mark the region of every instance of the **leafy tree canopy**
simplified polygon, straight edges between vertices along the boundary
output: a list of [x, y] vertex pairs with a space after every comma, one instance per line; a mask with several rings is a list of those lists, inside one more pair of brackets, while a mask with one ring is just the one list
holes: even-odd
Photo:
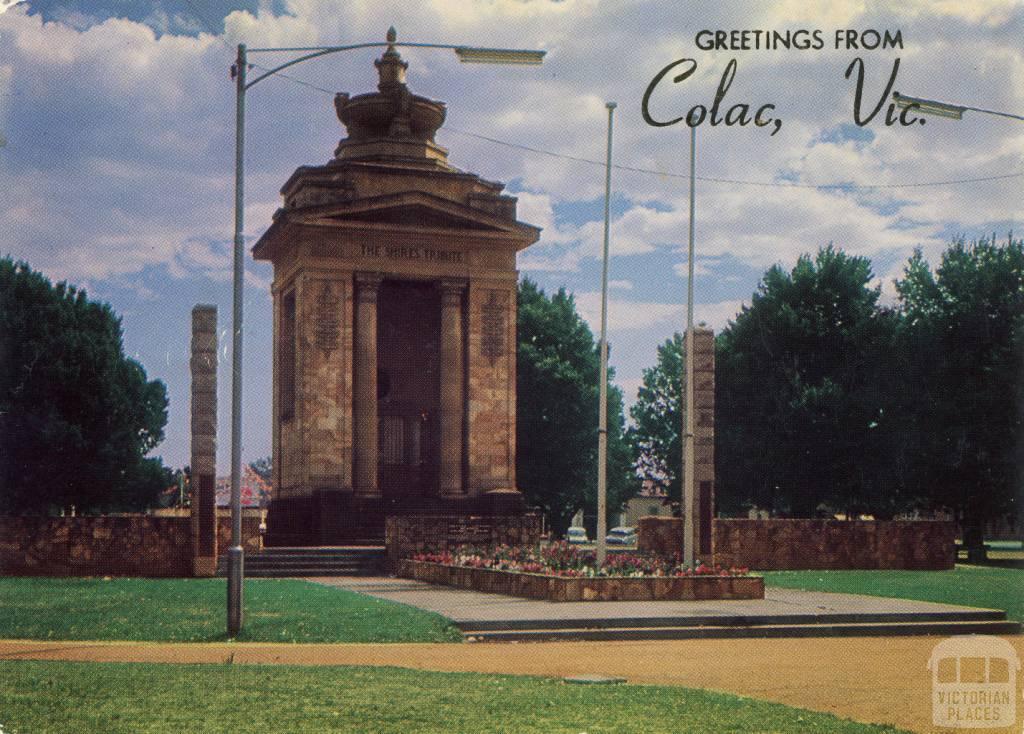
[[[519, 286], [517, 331], [518, 351], [517, 376], [517, 483], [532, 505], [544, 508], [556, 533], [563, 534], [575, 513], [581, 508], [592, 514], [596, 512], [597, 444], [600, 358], [592, 332], [577, 312], [573, 298], [562, 289], [548, 297], [535, 283], [525, 278]], [[623, 437], [624, 423], [622, 391], [610, 384], [608, 394], [608, 511], [617, 511], [636, 483], [631, 480], [629, 451]]]
[[898, 502], [885, 481], [888, 466], [882, 459], [888, 428], [889, 377], [887, 368], [895, 325], [894, 313], [878, 307], [879, 289], [871, 287], [872, 271], [867, 258], [850, 256], [830, 245], [812, 256], [802, 255], [789, 273], [777, 265], [767, 271], [750, 303], [722, 333], [717, 342], [717, 408], [719, 495], [726, 504], [768, 507], [796, 516], [814, 516], [820, 505], [855, 512], [869, 508], [883, 516], [896, 511]]
[[946, 249], [934, 273], [920, 252], [914, 253], [897, 285], [904, 313], [899, 332], [899, 346], [905, 373], [904, 408], [915, 439], [909, 469], [917, 485], [927, 491], [935, 504], [953, 509], [977, 537], [967, 540], [980, 543], [980, 527], [985, 519], [1014, 510], [1020, 501], [1021, 470], [1024, 446], [1021, 425], [1024, 396], [1024, 244], [1011, 236], [1000, 246], [994, 236], [968, 243], [958, 238]]
[[626, 433], [633, 453], [637, 472], [642, 478], [659, 484], [666, 483], [669, 496], [677, 501], [681, 496], [681, 461], [682, 395], [685, 373], [684, 355], [685, 351], [683, 335], [677, 332], [657, 348], [657, 361], [655, 366], [644, 369], [637, 400], [629, 410], [633, 424]]
[[140, 508], [154, 501], [172, 478], [159, 460], [143, 457], [163, 439], [168, 403], [164, 383], [148, 380], [141, 364], [124, 356], [120, 321], [107, 304], [93, 302], [81, 291], [63, 282], [55, 285], [26, 265], [8, 257], [0, 259], [0, 505], [1, 512], [26, 513], [45, 512], [74, 505], [81, 511]]
[[273, 464], [271, 456], [266, 456], [251, 462], [249, 466], [257, 476], [266, 482], [272, 482]]
[[[868, 259], [845, 254], [831, 246], [800, 258], [792, 270], [772, 266], [765, 274], [750, 302], [716, 341], [716, 466], [718, 511], [733, 513], [755, 506], [794, 516], [810, 516], [820, 512], [869, 513], [883, 519], [903, 510], [953, 510], [962, 524], [968, 546], [979, 546], [984, 520], [1020, 512], [1024, 461], [1024, 243], [1011, 237], [1001, 246], [992, 237], [968, 243], [961, 239], [950, 244], [934, 272], [919, 251], [911, 257], [897, 286], [899, 301], [895, 307], [881, 306]], [[670, 477], [673, 496], [678, 496], [680, 397], [683, 382], [682, 337], [678, 334], [659, 348], [657, 365], [645, 371], [643, 386], [631, 413], [635, 423], [631, 435], [641, 471], [652, 478]]]
[[[716, 339], [716, 428], [717, 510], [736, 513], [752, 505], [798, 516], [814, 516], [820, 504], [853, 510], [869, 505], [881, 511], [891, 504], [876, 461], [861, 461], [884, 441], [886, 381], [877, 375], [891, 341], [893, 314], [877, 307], [879, 290], [869, 286], [872, 276], [869, 262], [828, 246], [812, 256], [802, 256], [790, 272], [776, 265], [767, 271], [751, 301]], [[643, 384], [631, 412], [634, 423], [631, 436], [639, 470], [649, 479], [667, 478], [671, 497], [681, 496], [681, 397], [684, 385], [684, 339], [678, 332], [658, 349], [657, 364], [643, 372]]]

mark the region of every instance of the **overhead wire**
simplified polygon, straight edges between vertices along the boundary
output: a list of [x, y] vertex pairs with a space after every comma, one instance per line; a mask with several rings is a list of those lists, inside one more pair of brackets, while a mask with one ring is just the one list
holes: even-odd
[[[783, 181], [760, 181], [696, 175], [696, 180], [704, 182], [772, 188], [794, 188], [828, 190], [870, 190], [929, 187], [986, 182], [1024, 177], [1024, 171], [990, 176], [918, 182], [866, 184], [847, 182], [820, 184]], [[567, 154], [503, 140], [449, 126], [444, 127], [445, 131], [514, 149], [583, 164], [604, 167], [605, 162]], [[689, 180], [689, 174], [618, 164], [613, 164], [612, 168], [619, 171]], [[294, 76], [279, 72], [274, 76], [280, 76], [289, 81], [332, 96], [335, 92]], [[255, 67], [265, 71], [270, 70], [254, 64]]]
[[[757, 181], [696, 175], [696, 179], [703, 182], [722, 183], [751, 186], [816, 189], [886, 189], [937, 186], [966, 183], [972, 183], [1022, 177], [1024, 172], [972, 178], [935, 181], [883, 184], [860, 184], [849, 182], [818, 184], [783, 181]], [[501, 140], [447, 126], [447, 131], [497, 144], [530, 152], [587, 164], [604, 167], [604, 162], [555, 152]], [[663, 177], [689, 180], [690, 176], [686, 174], [617, 164], [612, 164], [612, 168], [620, 171], [656, 175]]]

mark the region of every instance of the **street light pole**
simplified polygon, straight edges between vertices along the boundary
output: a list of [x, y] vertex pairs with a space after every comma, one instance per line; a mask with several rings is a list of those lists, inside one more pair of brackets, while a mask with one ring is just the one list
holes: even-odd
[[695, 126], [690, 127], [690, 181], [687, 292], [687, 326], [684, 344], [685, 360], [685, 403], [683, 431], [683, 564], [693, 569], [695, 559], [693, 543], [694, 515], [694, 484], [695, 472], [694, 461], [695, 457], [694, 444], [694, 333], [693, 305], [694, 297], [695, 172]]
[[235, 212], [234, 217], [232, 356], [231, 473], [230, 501], [231, 505], [231, 544], [228, 550], [228, 579], [227, 620], [228, 636], [235, 638], [243, 626], [243, 599], [244, 551], [241, 540], [241, 453], [243, 314], [244, 238], [244, 126], [247, 56], [245, 44], [239, 44], [235, 68], [236, 98]]
[[602, 281], [600, 348], [600, 366], [598, 448], [598, 464], [596, 562], [599, 568], [604, 564], [606, 556], [607, 510], [607, 388], [608, 378], [607, 311], [610, 225], [610, 207], [613, 113], [616, 106], [616, 102], [606, 102], [608, 113], [605, 189]]
[[[243, 608], [244, 552], [241, 539], [241, 463], [243, 308], [244, 262], [244, 163], [245, 95], [249, 88], [284, 69], [310, 59], [349, 50], [398, 46], [450, 50], [455, 52], [461, 62], [525, 65], [540, 65], [547, 51], [539, 50], [507, 49], [416, 43], [398, 43], [396, 30], [392, 26], [387, 32], [386, 41], [339, 46], [247, 48], [245, 44], [238, 44], [237, 57], [232, 72], [236, 85], [236, 138], [233, 279], [231, 469], [231, 544], [228, 550], [227, 625], [229, 637], [236, 637], [243, 625]], [[248, 54], [258, 52], [302, 52], [301, 56], [288, 60], [247, 82]]]

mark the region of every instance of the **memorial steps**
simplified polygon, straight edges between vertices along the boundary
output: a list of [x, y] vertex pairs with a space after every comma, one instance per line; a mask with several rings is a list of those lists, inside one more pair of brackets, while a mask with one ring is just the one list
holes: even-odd
[[[370, 546], [283, 547], [265, 549], [255, 553], [247, 553], [244, 562], [244, 575], [249, 578], [268, 578], [325, 576], [375, 576], [384, 573], [385, 551], [382, 545]], [[226, 555], [218, 559], [217, 576], [227, 576]]]
[[873, 614], [770, 615], [760, 617], [730, 616], [616, 619], [461, 621], [455, 622], [467, 639], [483, 642], [598, 641], [695, 639], [829, 637], [984, 634], [991, 635], [1020, 634], [1021, 623], [1007, 620], [1005, 613], [997, 610], [982, 610], [975, 612], [936, 612]]

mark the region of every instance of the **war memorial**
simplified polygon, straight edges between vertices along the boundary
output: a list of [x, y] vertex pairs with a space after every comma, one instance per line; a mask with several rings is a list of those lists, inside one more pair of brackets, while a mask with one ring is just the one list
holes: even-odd
[[418, 513], [456, 515], [522, 510], [515, 482], [515, 385], [516, 253], [538, 240], [540, 229], [516, 220], [516, 198], [501, 193], [504, 186], [453, 168], [434, 138], [445, 117], [445, 104], [410, 93], [405, 80], [407, 64], [391, 46], [376, 63], [380, 79], [376, 93], [335, 97], [336, 114], [348, 131], [327, 165], [299, 167], [281, 189], [285, 204], [253, 249], [254, 258], [273, 262], [274, 346], [273, 449], [275, 494], [268, 517], [268, 545], [324, 545], [382, 541], [385, 515]]

